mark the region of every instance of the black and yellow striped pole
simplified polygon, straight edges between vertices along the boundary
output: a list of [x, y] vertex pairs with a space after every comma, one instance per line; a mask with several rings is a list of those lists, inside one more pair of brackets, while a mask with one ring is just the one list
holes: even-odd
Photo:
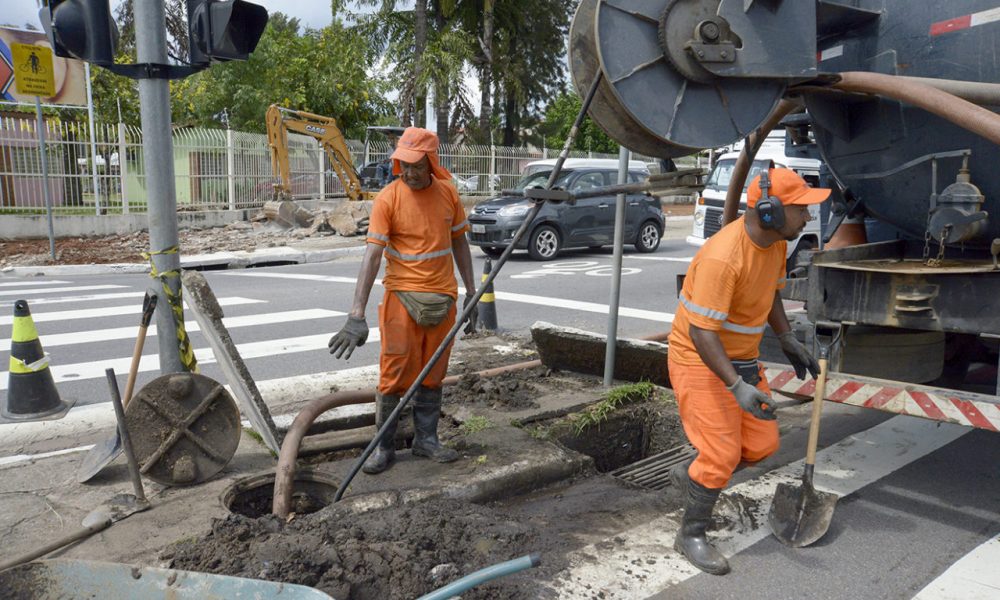
[[[485, 289], [478, 303], [478, 325], [482, 331], [496, 331], [498, 328], [496, 307], [495, 304], [495, 296], [492, 281]], [[492, 263], [490, 259], [486, 257], [481, 282], [485, 282], [492, 270]]]
[[7, 392], [6, 396], [0, 404], [0, 421], [13, 422], [58, 419], [68, 412], [73, 403], [61, 401], [48, 364], [48, 357], [44, 352], [26, 300], [17, 300], [14, 305], [14, 314], [12, 331]]

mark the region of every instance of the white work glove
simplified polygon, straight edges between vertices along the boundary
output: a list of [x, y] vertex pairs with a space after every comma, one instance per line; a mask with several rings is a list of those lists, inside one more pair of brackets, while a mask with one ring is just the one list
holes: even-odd
[[771, 402], [771, 398], [765, 393], [759, 389], [738, 377], [735, 383], [726, 387], [734, 396], [737, 402], [743, 410], [748, 412], [758, 419], [765, 420], [776, 420], [775, 408]]

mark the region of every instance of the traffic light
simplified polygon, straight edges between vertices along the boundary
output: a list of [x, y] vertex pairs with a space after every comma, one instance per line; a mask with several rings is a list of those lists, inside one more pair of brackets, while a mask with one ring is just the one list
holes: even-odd
[[251, 52], [255, 49], [268, 21], [268, 13], [264, 7], [241, 0], [187, 0], [190, 48], [190, 64], [195, 65], [206, 65], [213, 61], [246, 60]]
[[39, 16], [54, 52], [58, 56], [73, 58], [100, 65], [113, 64], [119, 33], [111, 13], [108, 0], [49, 0], [48, 5], [39, 9]]

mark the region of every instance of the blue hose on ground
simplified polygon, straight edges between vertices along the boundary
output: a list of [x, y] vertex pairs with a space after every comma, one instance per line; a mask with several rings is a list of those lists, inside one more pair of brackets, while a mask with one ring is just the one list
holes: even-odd
[[494, 565], [479, 570], [419, 598], [418, 600], [444, 600], [451, 598], [487, 581], [512, 574], [530, 568], [537, 567], [540, 563], [540, 557], [536, 552], [519, 558]]

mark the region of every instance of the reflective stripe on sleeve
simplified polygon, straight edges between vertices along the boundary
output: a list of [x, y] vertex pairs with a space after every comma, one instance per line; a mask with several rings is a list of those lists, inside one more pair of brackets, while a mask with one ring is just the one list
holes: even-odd
[[451, 230], [452, 232], [456, 232], [460, 230], [469, 225], [469, 224], [468, 220], [464, 221], [458, 225], [452, 227]]
[[387, 246], [385, 252], [394, 257], [406, 261], [417, 261], [442, 257], [452, 255], [452, 249], [450, 248], [433, 252], [421, 254], [402, 254], [390, 246]]
[[754, 327], [746, 326], [733, 323], [729, 321], [727, 321], [722, 324], [722, 328], [737, 333], [751, 335], [762, 333], [765, 331], [766, 327], [765, 325]]
[[368, 231], [368, 237], [382, 241], [387, 242], [389, 241], [389, 237], [390, 236], [372, 232]]
[[728, 313], [725, 313], [711, 309], [706, 308], [695, 304], [689, 300], [682, 294], [680, 298], [681, 303], [689, 310], [694, 313], [714, 320], [724, 321], [728, 317]]

